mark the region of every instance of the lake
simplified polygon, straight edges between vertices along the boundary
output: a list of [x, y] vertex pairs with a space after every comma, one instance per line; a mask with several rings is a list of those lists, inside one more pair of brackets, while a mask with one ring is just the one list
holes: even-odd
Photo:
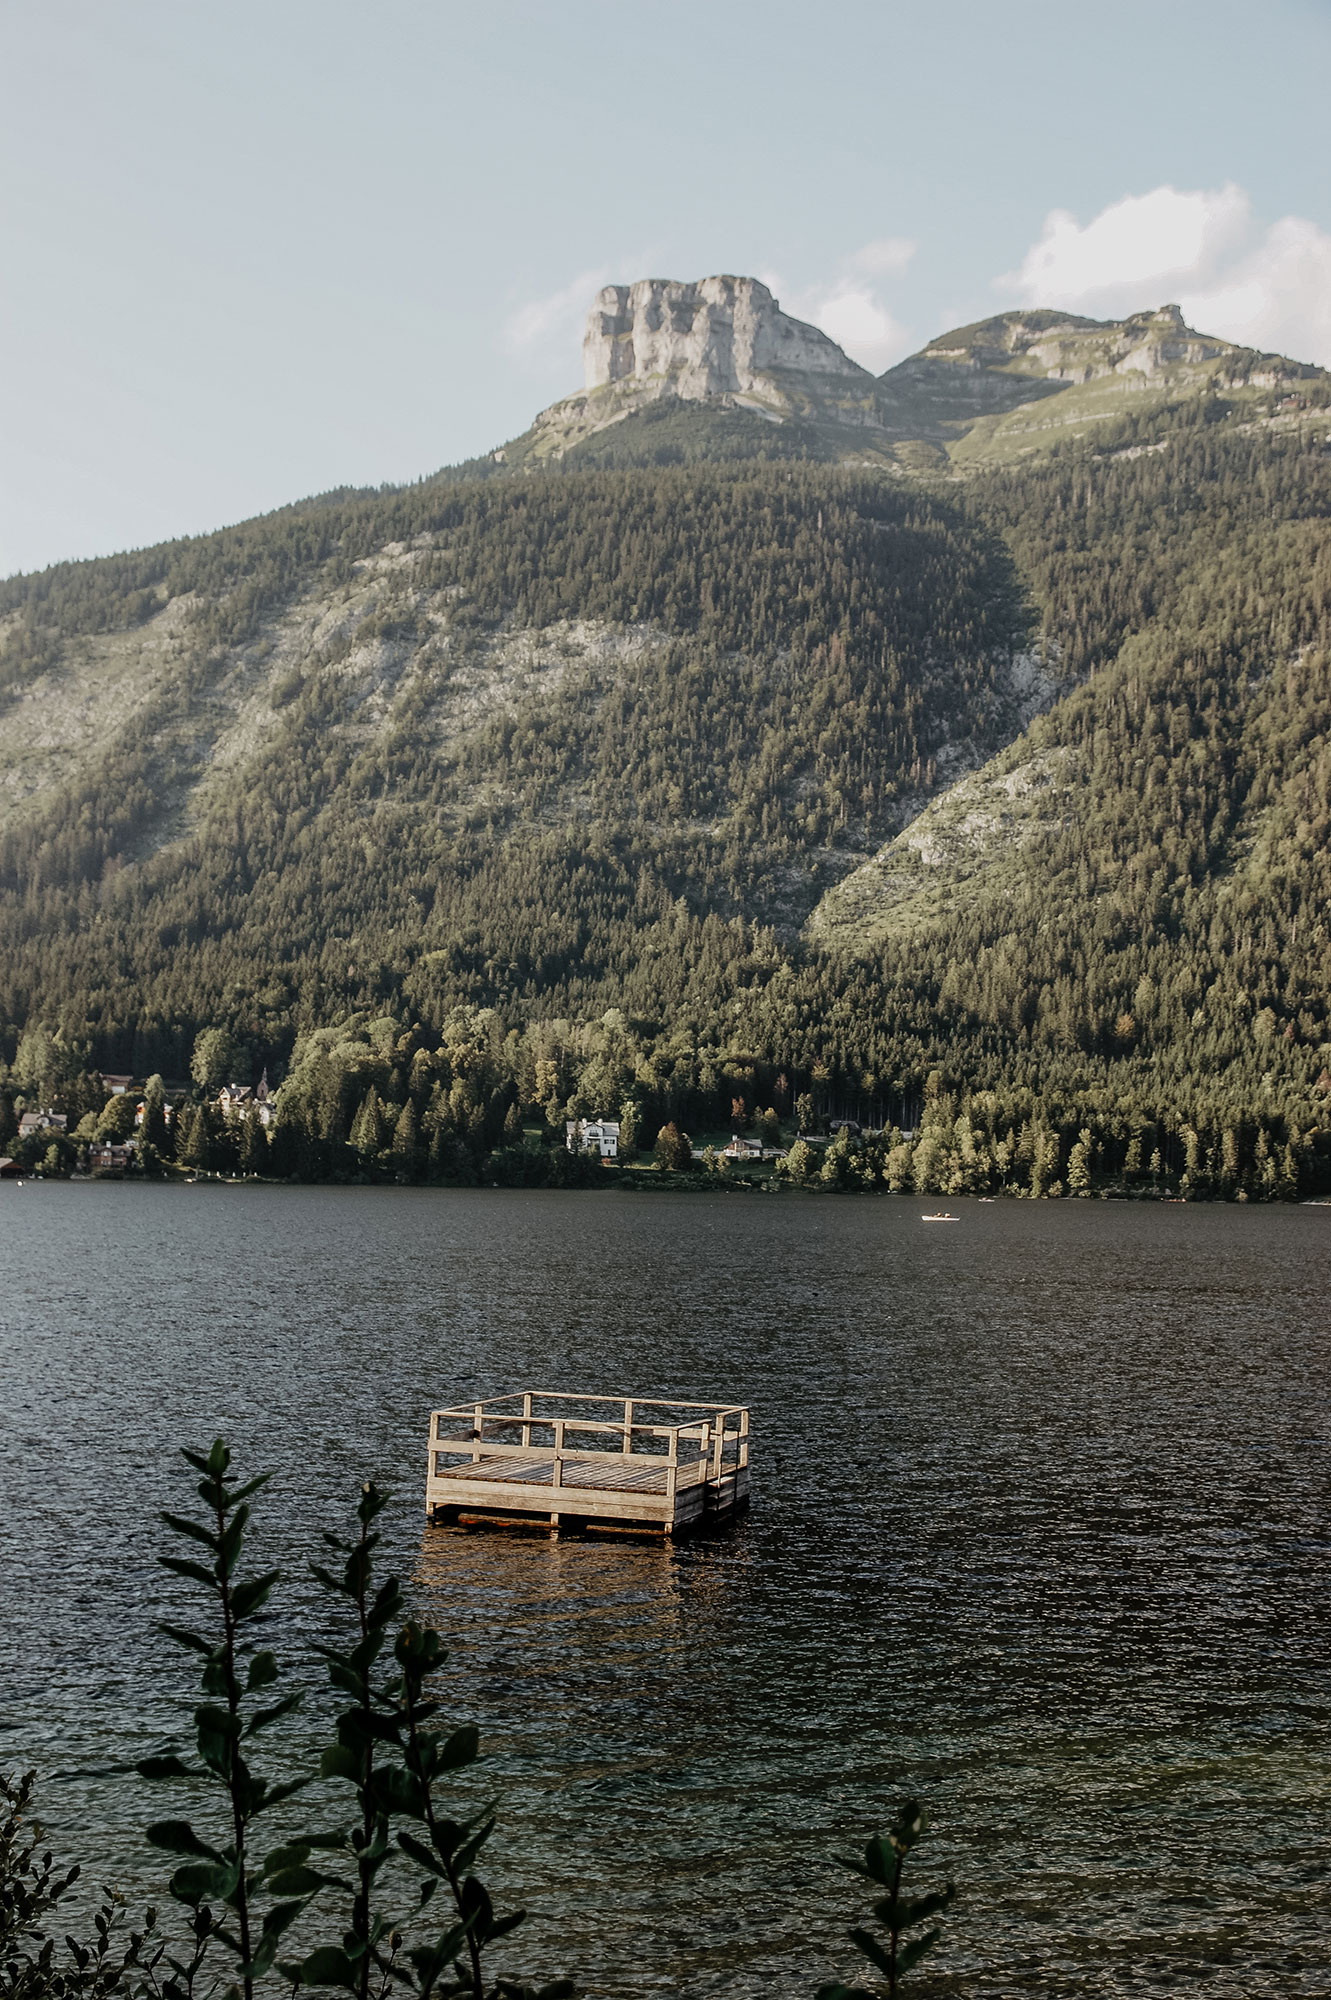
[[[0, 1187], [0, 1384], [3, 1757], [44, 1773], [43, 1813], [60, 1847], [140, 1894], [158, 1862], [132, 1829], [179, 1805], [109, 1768], [171, 1740], [193, 1692], [188, 1663], [152, 1629], [169, 1597], [153, 1510], [188, 1501], [174, 1447], [226, 1433], [244, 1466], [276, 1473], [258, 1504], [260, 1539], [287, 1567], [271, 1643], [324, 1633], [328, 1614], [303, 1572], [322, 1526], [345, 1524], [362, 1478], [374, 1476], [401, 1496], [385, 1522], [415, 1610], [451, 1635], [450, 1709], [482, 1724], [486, 1780], [504, 1801], [487, 1875], [537, 1913], [504, 1962], [613, 1996], [800, 1996], [856, 1964], [843, 1932], [864, 1913], [854, 1879], [831, 1864], [915, 1792], [933, 1817], [917, 1880], [955, 1876], [961, 1892], [925, 1990], [1076, 1997], [1185, 1989], [1211, 1996], [1324, 1995], [1331, 1986], [1328, 1326], [1331, 1208], [954, 1203], [958, 1227], [925, 1229], [904, 1199], [5, 1184]], [[530, 1385], [746, 1401], [753, 1410], [754, 1507], [733, 1533], [672, 1547], [424, 1527], [425, 1417], [431, 1406]]]

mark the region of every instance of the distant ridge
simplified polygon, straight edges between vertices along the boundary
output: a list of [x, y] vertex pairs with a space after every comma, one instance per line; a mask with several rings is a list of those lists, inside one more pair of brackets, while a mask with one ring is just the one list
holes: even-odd
[[945, 470], [1029, 455], [1121, 414], [1185, 395], [1217, 393], [1250, 398], [1328, 377], [1324, 370], [1190, 329], [1176, 303], [1106, 322], [1051, 309], [1014, 309], [942, 334], [876, 379], [819, 329], [786, 314], [767, 287], [752, 277], [719, 275], [688, 283], [658, 279], [604, 287], [591, 303], [583, 343], [585, 388], [540, 412], [529, 431], [493, 457], [515, 467], [572, 456], [619, 464], [762, 456], [895, 464], [901, 471]]

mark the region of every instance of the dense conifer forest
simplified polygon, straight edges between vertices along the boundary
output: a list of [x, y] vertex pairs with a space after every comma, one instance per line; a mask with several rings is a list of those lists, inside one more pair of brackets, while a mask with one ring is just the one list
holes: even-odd
[[[0, 719], [118, 662], [158, 661], [131, 714], [29, 788], [18, 764], [0, 837], [0, 1149], [21, 1105], [63, 1097], [79, 1120], [104, 1118], [97, 1070], [186, 1079], [210, 1030], [239, 1076], [284, 1078], [272, 1138], [250, 1134], [248, 1164], [284, 1173], [536, 1178], [584, 1171], [551, 1148], [565, 1116], [627, 1113], [644, 1149], [659, 1133], [855, 1119], [884, 1133], [791, 1157], [821, 1184], [1081, 1191], [1094, 1183], [1259, 1197], [1319, 1193], [1331, 1182], [1328, 863], [1331, 778], [1331, 455], [1323, 437], [1204, 396], [962, 483], [780, 460], [447, 474], [402, 491], [334, 494], [221, 534], [0, 585]], [[1033, 838], [987, 832], [981, 866], [931, 871], [929, 904], [847, 935], [805, 927], [825, 896], [970, 767], [1049, 771], [1051, 805]], [[238, 1167], [247, 1129], [189, 1107], [160, 1149]], [[1049, 698], [1026, 728], [1013, 700], [1012, 662], [1038, 660]]]

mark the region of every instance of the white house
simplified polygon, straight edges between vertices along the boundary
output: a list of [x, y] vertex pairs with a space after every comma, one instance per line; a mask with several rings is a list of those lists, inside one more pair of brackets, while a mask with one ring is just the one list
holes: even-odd
[[723, 1158], [735, 1161], [768, 1161], [784, 1158], [786, 1149], [778, 1146], [765, 1145], [761, 1137], [735, 1134], [728, 1145], [723, 1149]]
[[44, 1131], [65, 1132], [67, 1128], [67, 1116], [50, 1110], [27, 1110], [22, 1113], [19, 1121], [18, 1132], [19, 1138], [25, 1138]]
[[257, 1087], [235, 1083], [223, 1086], [216, 1101], [226, 1118], [245, 1118], [251, 1110], [257, 1112], [261, 1124], [266, 1130], [276, 1116], [275, 1095], [270, 1090], [265, 1068]]
[[761, 1138], [735, 1134], [724, 1149], [724, 1157], [733, 1160], [761, 1160], [764, 1152]]
[[620, 1125], [617, 1121], [579, 1119], [566, 1121], [566, 1145], [569, 1152], [593, 1153], [604, 1159], [617, 1159]]

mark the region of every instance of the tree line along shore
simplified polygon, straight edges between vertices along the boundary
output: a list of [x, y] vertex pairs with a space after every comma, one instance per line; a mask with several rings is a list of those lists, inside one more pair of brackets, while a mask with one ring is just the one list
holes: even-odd
[[[280, 1084], [237, 1082], [250, 1054], [226, 1029], [206, 1028], [195, 1040], [189, 1083], [109, 1075], [78, 1066], [78, 1054], [47, 1033], [27, 1035], [0, 1079], [0, 1154], [6, 1174], [256, 1178], [288, 1181], [550, 1187], [672, 1185], [954, 1195], [1067, 1196], [1297, 1201], [1331, 1192], [1331, 1164], [1319, 1126], [1304, 1130], [1284, 1115], [1165, 1117], [1107, 1086], [1101, 1104], [1011, 1083], [977, 1090], [934, 1068], [921, 1080], [782, 1071], [743, 1051], [668, 1045], [612, 1009], [590, 1030], [559, 1022], [517, 1032], [486, 1010], [458, 1010], [439, 1031], [386, 1016], [356, 1019], [302, 1036]], [[605, 1119], [613, 1159], [586, 1143], [587, 1122]]]

